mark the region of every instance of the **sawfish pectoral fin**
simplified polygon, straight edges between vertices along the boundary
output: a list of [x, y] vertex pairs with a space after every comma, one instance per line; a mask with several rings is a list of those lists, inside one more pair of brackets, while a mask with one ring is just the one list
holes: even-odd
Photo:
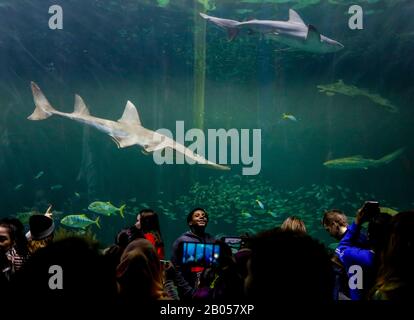
[[316, 27], [310, 24], [308, 26], [308, 30], [306, 38], [306, 41], [311, 41], [320, 42], [321, 40], [321, 36], [319, 32], [316, 28]]
[[146, 146], [145, 151], [150, 153], [151, 152], [152, 152], [164, 149], [166, 146], [165, 144], [161, 143], [160, 144], [153, 146], [147, 147]]
[[227, 38], [228, 42], [230, 42], [234, 40], [238, 34], [239, 30], [236, 28], [230, 28], [230, 26], [227, 30]]
[[123, 148], [131, 146], [137, 144], [137, 140], [135, 136], [128, 136], [124, 137], [118, 136], [111, 136], [112, 140], [117, 144], [118, 148]]

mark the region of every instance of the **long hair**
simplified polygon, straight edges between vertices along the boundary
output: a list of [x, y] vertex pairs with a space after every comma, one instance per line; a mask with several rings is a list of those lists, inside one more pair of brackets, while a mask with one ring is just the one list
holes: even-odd
[[44, 239], [38, 240], [30, 240], [28, 243], [28, 245], [29, 253], [32, 254], [37, 251], [37, 250], [45, 247], [50, 244], [53, 240], [53, 234]]
[[373, 292], [377, 290], [384, 295], [386, 299], [395, 299], [399, 300], [408, 298], [407, 294], [411, 294], [413, 289], [414, 279], [412, 272], [414, 268], [413, 258], [414, 254], [414, 211], [407, 211], [401, 212], [394, 216], [391, 221], [391, 227], [390, 236], [386, 248], [383, 253], [382, 258], [382, 262]]
[[161, 234], [160, 226], [159, 221], [158, 214], [152, 210], [146, 209], [145, 210], [141, 210], [140, 214], [140, 218], [141, 230], [142, 231], [144, 235], [148, 233], [150, 233], [154, 235], [155, 239], [156, 244], [155, 242], [156, 247], [163, 247], [164, 245]]
[[282, 223], [281, 228], [283, 230], [290, 230], [292, 231], [306, 233], [306, 228], [305, 224], [303, 220], [295, 216], [290, 216]]
[[154, 248], [150, 242], [144, 239], [138, 239], [131, 242], [126, 248], [121, 257], [121, 260], [116, 269], [116, 275], [121, 297], [128, 302], [137, 301], [149, 301], [166, 299], [167, 295], [164, 291], [162, 270], [160, 262], [156, 252]]
[[150, 232], [156, 232], [160, 233], [160, 226], [159, 221], [158, 214], [152, 210], [141, 210], [140, 215], [141, 230], [145, 233]]

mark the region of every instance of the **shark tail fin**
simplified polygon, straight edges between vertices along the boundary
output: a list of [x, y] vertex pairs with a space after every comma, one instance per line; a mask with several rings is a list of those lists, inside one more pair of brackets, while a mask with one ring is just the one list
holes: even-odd
[[97, 217], [95, 221], [95, 223], [100, 230], [101, 228], [101, 227], [99, 223], [99, 221], [100, 217]]
[[120, 210], [120, 214], [123, 219], [124, 217], [124, 210], [126, 206], [126, 204], [125, 204], [121, 206], [119, 212]]
[[378, 160], [377, 161], [378, 164], [387, 164], [391, 162], [397, 158], [404, 152], [405, 148], [401, 148], [383, 157]]
[[236, 37], [239, 31], [238, 29], [239, 23], [240, 25], [239, 21], [214, 17], [208, 15], [200, 12], [200, 16], [204, 19], [210, 21], [218, 26], [227, 30], [228, 40], [231, 41]]
[[50, 104], [36, 83], [32, 82], [31, 83], [31, 88], [35, 105], [35, 109], [33, 113], [27, 118], [30, 120], [41, 120], [45, 119], [49, 117], [56, 111]]

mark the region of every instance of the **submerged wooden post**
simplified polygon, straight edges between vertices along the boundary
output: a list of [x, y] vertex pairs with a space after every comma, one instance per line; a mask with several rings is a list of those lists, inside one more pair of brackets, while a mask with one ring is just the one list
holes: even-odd
[[205, 79], [206, 57], [206, 24], [199, 14], [201, 12], [205, 13], [205, 6], [200, 4], [198, 0], [194, 0], [194, 73], [193, 78], [194, 76], [193, 115], [193, 119], [194, 127], [204, 130], [205, 95]]
[[[201, 12], [206, 13], [205, 5], [200, 4], [199, 0], [194, 0], [194, 36], [193, 40], [194, 52], [194, 59], [193, 82], [194, 86], [193, 97], [193, 127], [204, 130], [205, 99], [205, 79], [206, 57], [206, 24], [199, 14]], [[190, 171], [190, 182], [198, 181], [198, 177], [193, 167]]]

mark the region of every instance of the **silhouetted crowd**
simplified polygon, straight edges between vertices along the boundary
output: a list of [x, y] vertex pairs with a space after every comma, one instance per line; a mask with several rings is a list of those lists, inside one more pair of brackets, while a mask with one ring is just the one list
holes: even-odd
[[216, 239], [205, 231], [209, 220], [208, 213], [202, 208], [196, 208], [189, 213], [186, 220], [189, 230], [177, 238], [173, 245], [170, 261], [165, 260], [165, 250], [157, 213], [150, 209], [144, 209], [138, 213], [135, 225], [120, 231], [116, 236], [115, 243], [103, 250], [96, 241], [83, 236], [54, 239], [55, 227], [50, 214], [30, 216], [30, 231], [26, 234], [21, 222], [13, 217], [0, 219], [0, 286], [2, 295], [10, 300], [19, 301], [77, 304], [87, 303], [92, 297], [103, 305], [143, 305], [157, 300], [204, 301], [244, 301], [271, 300], [279, 303], [296, 301], [317, 302], [330, 302], [338, 300], [376, 300], [409, 301], [413, 297], [414, 243], [414, 211], [401, 212], [393, 216], [381, 212], [379, 207], [367, 202], [357, 213], [353, 223], [348, 224], [347, 216], [339, 210], [333, 209], [323, 214], [321, 222], [328, 233], [339, 241], [335, 251], [330, 251], [321, 243], [307, 234], [304, 222], [295, 216], [289, 217], [281, 226], [252, 235], [230, 238]]

